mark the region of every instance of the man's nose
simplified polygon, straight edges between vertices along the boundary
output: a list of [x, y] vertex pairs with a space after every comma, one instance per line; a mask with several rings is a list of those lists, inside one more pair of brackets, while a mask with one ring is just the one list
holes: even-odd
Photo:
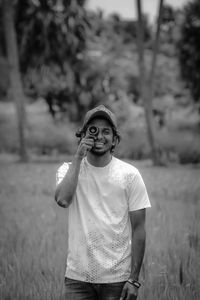
[[98, 140], [99, 139], [103, 137], [103, 135], [100, 129], [97, 136]]

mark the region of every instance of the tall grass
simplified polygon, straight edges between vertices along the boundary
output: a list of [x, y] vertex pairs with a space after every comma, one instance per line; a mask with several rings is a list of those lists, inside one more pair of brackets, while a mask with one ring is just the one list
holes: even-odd
[[[63, 283], [67, 246], [66, 226], [67, 210], [58, 207], [54, 202], [53, 197], [55, 182], [55, 173], [59, 164], [21, 164], [1, 161], [0, 176], [0, 266], [0, 299], [11, 299], [20, 300], [27, 299], [40, 300], [63, 299], [64, 288]], [[139, 165], [149, 192], [152, 204], [152, 208], [148, 210], [147, 219], [147, 240], [145, 260], [141, 272], [141, 278], [142, 286], [140, 290], [139, 300], [196, 300], [200, 299], [200, 227], [199, 223], [200, 213], [200, 170], [187, 167], [172, 168], [168, 169], [147, 167]]]

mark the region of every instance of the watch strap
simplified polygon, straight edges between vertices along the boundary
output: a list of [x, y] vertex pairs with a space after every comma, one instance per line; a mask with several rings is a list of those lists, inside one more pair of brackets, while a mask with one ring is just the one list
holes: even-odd
[[139, 288], [141, 286], [140, 282], [139, 282], [136, 280], [130, 278], [126, 281], [133, 285], [137, 288]]

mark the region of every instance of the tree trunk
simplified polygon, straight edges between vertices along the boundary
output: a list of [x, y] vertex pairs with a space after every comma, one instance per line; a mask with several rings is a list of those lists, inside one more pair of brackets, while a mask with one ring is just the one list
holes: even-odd
[[147, 129], [147, 134], [149, 142], [152, 158], [155, 163], [155, 157], [156, 149], [155, 145], [155, 141], [153, 128], [153, 124], [152, 107], [150, 101], [149, 103], [148, 94], [148, 89], [147, 82], [148, 84], [146, 73], [144, 59], [144, 33], [143, 18], [142, 13], [141, 0], [137, 0], [138, 23], [137, 30], [138, 49], [139, 63], [140, 85], [140, 92], [141, 96], [144, 106], [145, 110], [145, 114]]
[[156, 69], [157, 57], [159, 50], [159, 49], [160, 29], [162, 20], [163, 4], [164, 0], [160, 0], [159, 9], [158, 15], [156, 33], [153, 48], [152, 60], [148, 83], [149, 89], [149, 101], [152, 103], [154, 96], [154, 87], [155, 73]]
[[28, 157], [27, 156], [24, 127], [25, 119], [25, 107], [24, 105], [25, 101], [25, 97], [23, 91], [20, 73], [19, 67], [18, 50], [17, 45], [16, 34], [14, 24], [14, 9], [12, 0], [3, 0], [3, 15], [4, 29], [6, 45], [7, 53], [7, 57], [10, 69], [10, 80], [13, 98], [16, 106], [17, 122], [19, 138], [19, 153], [21, 161], [26, 161]]
[[[157, 61], [157, 57], [159, 50], [159, 49], [160, 29], [162, 20], [163, 4], [164, 0], [160, 0], [159, 5], [159, 9], [158, 14], [156, 31], [154, 43], [153, 47], [152, 60], [150, 72], [148, 80], [148, 85], [147, 83], [148, 89], [148, 100], [151, 112], [151, 115], [153, 119], [152, 110], [152, 104], [154, 97], [155, 78], [156, 66]], [[152, 153], [154, 164], [158, 165], [163, 164], [160, 151], [158, 153], [158, 150], [156, 146], [154, 140], [153, 142], [154, 144]], [[152, 125], [153, 127], [153, 122]]]
[[161, 14], [161, 9], [163, 4], [163, 0], [160, 0], [161, 4], [160, 5], [158, 23], [155, 40], [151, 68], [149, 76], [147, 76], [145, 68], [144, 55], [144, 34], [143, 17], [141, 4], [141, 0], [136, 0], [137, 2], [138, 22], [137, 31], [138, 51], [139, 61], [140, 87], [140, 91], [141, 97], [143, 101], [145, 112], [145, 116], [147, 128], [147, 135], [149, 142], [152, 159], [154, 164], [160, 164], [160, 157], [157, 148], [155, 138], [154, 127], [154, 123], [152, 109], [152, 103], [154, 95], [154, 81], [156, 64], [156, 60], [158, 51], [159, 37], [160, 32]]
[[[159, 47], [160, 33], [161, 24], [162, 20], [163, 6], [164, 0], [160, 0], [159, 5], [158, 17], [157, 22], [156, 34], [155, 36], [153, 48], [152, 62], [151, 67], [149, 78], [149, 86], [151, 89], [153, 93], [153, 95], [154, 97], [154, 84], [155, 74], [157, 58], [157, 55], [159, 51]], [[153, 101], [153, 97], [152, 98]]]

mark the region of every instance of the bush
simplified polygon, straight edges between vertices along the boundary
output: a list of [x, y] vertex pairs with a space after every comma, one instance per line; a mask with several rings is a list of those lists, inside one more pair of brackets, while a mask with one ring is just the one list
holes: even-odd
[[[44, 154], [48, 154], [48, 155], [60, 153], [71, 154], [73, 153], [77, 143], [76, 138], [74, 134], [75, 130], [74, 125], [68, 122], [67, 120], [63, 123], [56, 124], [47, 112], [46, 106], [42, 102], [38, 102], [27, 106], [27, 114], [26, 139], [27, 147], [29, 152], [34, 152], [41, 155]], [[18, 153], [18, 139], [17, 124], [14, 107], [13, 103], [1, 103], [0, 126], [0, 137], [1, 141], [0, 146], [0, 152]]]
[[200, 139], [199, 134], [194, 132], [195, 131], [187, 130], [181, 130], [178, 128], [174, 128], [170, 129], [164, 129], [166, 130], [160, 132], [157, 137], [159, 144], [166, 154], [167, 159], [172, 161], [174, 162], [178, 162], [182, 164], [193, 163], [199, 163], [200, 161]]
[[[61, 123], [55, 123], [48, 113], [44, 102], [39, 102], [27, 105], [27, 115], [28, 125], [26, 129], [26, 138], [28, 151], [37, 155], [48, 155], [57, 156], [61, 154], [68, 156], [74, 155], [77, 145], [77, 139], [75, 133], [78, 126], [72, 123], [67, 119]], [[121, 134], [121, 142], [117, 147], [115, 153], [117, 157], [133, 160], [137, 160], [150, 158], [150, 150], [146, 133], [144, 115], [141, 110], [138, 110], [126, 101], [124, 103], [120, 102], [119, 105], [115, 105], [115, 112], [118, 116], [119, 126], [119, 130]], [[156, 138], [158, 143], [163, 151], [164, 158], [172, 162], [184, 164], [189, 163], [200, 163], [200, 138], [199, 133], [192, 128], [183, 126], [180, 128], [179, 124], [173, 121], [171, 127], [165, 127], [156, 131]], [[0, 103], [0, 137], [1, 141], [0, 148], [0, 152], [17, 153], [18, 149], [18, 137], [15, 114], [13, 103]]]
[[40, 124], [40, 128], [34, 127], [30, 130], [30, 134], [28, 138], [27, 139], [27, 144], [28, 148], [40, 155], [48, 155], [57, 154], [61, 153], [70, 154], [74, 153], [76, 143], [74, 133], [73, 135], [73, 131], [69, 126], [69, 124], [65, 124], [58, 126], [52, 123], [47, 124], [43, 127], [42, 128]]
[[182, 164], [186, 164], [190, 163], [195, 164], [200, 163], [200, 149], [194, 148], [189, 147], [187, 148], [181, 149], [183, 150], [179, 152], [179, 162]]
[[126, 158], [136, 160], [145, 159], [149, 157], [149, 148], [146, 137], [146, 133], [145, 133], [144, 129], [143, 129], [133, 128], [135, 129], [130, 129], [126, 132], [125, 130], [121, 132], [121, 142], [118, 147], [116, 153], [119, 157], [124, 158]]

